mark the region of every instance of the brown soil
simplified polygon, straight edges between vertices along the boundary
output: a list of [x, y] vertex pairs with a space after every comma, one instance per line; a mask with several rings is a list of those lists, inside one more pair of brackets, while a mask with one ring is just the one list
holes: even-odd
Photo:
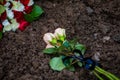
[[97, 53], [100, 53], [100, 62], [103, 66], [104, 69], [114, 74], [119, 77], [120, 77], [120, 44], [116, 41], [120, 39], [120, 37], [118, 38], [113, 37], [116, 35], [120, 35], [120, 0], [36, 0], [36, 3], [44, 9], [45, 13], [40, 19], [32, 23], [27, 27], [25, 31], [21, 32], [19, 31], [15, 32], [11, 32], [5, 33], [3, 38], [0, 42], [0, 80], [97, 80], [97, 78], [92, 74], [84, 69], [80, 68], [77, 68], [75, 72], [72, 72], [65, 70], [58, 72], [51, 70], [48, 63], [51, 57], [50, 55], [46, 55], [42, 53], [42, 51], [45, 47], [46, 45], [43, 41], [42, 36], [47, 32], [53, 32], [57, 27], [61, 27], [66, 29], [68, 37], [68, 39], [78, 38], [79, 42], [85, 45], [88, 49], [86, 53], [86, 56], [92, 56]]

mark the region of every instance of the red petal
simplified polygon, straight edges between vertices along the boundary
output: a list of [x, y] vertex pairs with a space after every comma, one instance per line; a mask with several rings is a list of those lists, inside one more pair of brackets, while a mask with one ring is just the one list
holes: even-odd
[[31, 11], [32, 12], [33, 7], [31, 6], [25, 6], [25, 11], [28, 15]]
[[3, 28], [1, 23], [0, 26], [0, 31], [2, 31], [2, 27]]
[[30, 0], [20, 0], [21, 3], [25, 6], [27, 6]]
[[24, 31], [24, 29], [30, 24], [26, 21], [24, 20], [20, 23], [19, 28], [19, 30]]
[[24, 16], [23, 12], [15, 11], [14, 9], [13, 13], [14, 11], [14, 17], [16, 18], [17, 22], [19, 22], [20, 24], [21, 20], [25, 17]]
[[6, 11], [2, 13], [0, 17], [0, 18], [3, 22], [7, 17]]

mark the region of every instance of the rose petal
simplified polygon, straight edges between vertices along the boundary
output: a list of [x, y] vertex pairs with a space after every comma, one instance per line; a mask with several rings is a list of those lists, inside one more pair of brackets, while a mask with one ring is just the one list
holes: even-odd
[[10, 10], [7, 8], [6, 7], [7, 16], [9, 19], [13, 19], [14, 15], [15, 14], [11, 11], [13, 10]]
[[55, 47], [49, 44], [45, 47], [48, 48], [53, 48]]
[[13, 10], [14, 14], [15, 19], [16, 17], [17, 22], [19, 22], [19, 24], [22, 20], [24, 16], [23, 12], [21, 12]]
[[1, 23], [0, 25], [0, 30], [1, 32], [3, 27]]
[[7, 19], [3, 21], [2, 24], [3, 26], [7, 26], [11, 24], [10, 23]]
[[4, 21], [7, 17], [6, 11], [3, 13], [2, 13], [0, 17], [1, 21]]
[[24, 30], [29, 24], [30, 23], [24, 20], [22, 21], [21, 21], [19, 26], [19, 30], [24, 31]]
[[24, 6], [28, 6], [28, 4], [30, 0], [20, 0], [20, 1]]
[[12, 1], [13, 5], [12, 10], [20, 11], [24, 11], [24, 5], [18, 1]]
[[33, 7], [31, 6], [25, 6], [25, 10], [24, 10], [28, 15], [31, 11], [32, 12]]
[[45, 33], [47, 34], [44, 34], [43, 40], [48, 44], [50, 44], [50, 42], [51, 42], [53, 38], [55, 38], [54, 34], [50, 33]]
[[30, 0], [28, 4], [28, 6], [32, 6], [34, 3], [34, 1], [32, 0]]

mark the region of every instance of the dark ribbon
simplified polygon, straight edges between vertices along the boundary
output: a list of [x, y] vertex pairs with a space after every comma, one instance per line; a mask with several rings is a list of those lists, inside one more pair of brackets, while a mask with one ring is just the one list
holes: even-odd
[[71, 58], [76, 59], [83, 63], [83, 67], [88, 70], [94, 70], [95, 66], [100, 66], [100, 64], [91, 59], [91, 57], [84, 58], [80, 50], [74, 50], [73, 53], [79, 53], [81, 55], [79, 56], [74, 55], [72, 56], [68, 56], [63, 59], [63, 62], [68, 59]]

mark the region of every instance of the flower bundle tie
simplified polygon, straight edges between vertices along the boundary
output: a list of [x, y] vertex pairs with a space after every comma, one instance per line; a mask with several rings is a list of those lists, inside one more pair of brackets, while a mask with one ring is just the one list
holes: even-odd
[[76, 50], [72, 51], [75, 52], [76, 54], [76, 52], [80, 54], [80, 56], [75, 56], [77, 55], [71, 56], [67, 56], [67, 57], [63, 59], [63, 64], [65, 61], [66, 60], [70, 58], [72, 58], [72, 59], [80, 61], [83, 65], [84, 68], [88, 70], [94, 70], [95, 66], [99, 66], [101, 65], [97, 62], [96, 62], [89, 57], [85, 58], [83, 56], [80, 51], [81, 50]]
[[62, 71], [63, 69], [67, 69], [71, 71], [75, 71], [75, 66], [73, 65], [79, 65], [77, 66], [82, 67], [89, 71], [90, 71], [95, 75], [101, 80], [105, 80], [101, 75], [109, 79], [110, 80], [120, 80], [119, 78], [109, 72], [108, 72], [101, 68], [101, 67], [100, 63], [97, 62], [90, 57], [84, 57], [85, 51], [86, 51], [86, 47], [83, 45], [79, 43], [75, 40], [71, 40], [71, 41], [66, 40], [66, 38], [65, 29], [59, 28], [56, 29], [54, 34], [52, 33], [46, 33], [43, 38], [46, 43], [47, 44], [46, 49], [43, 50], [43, 53], [48, 54], [52, 54], [56, 56], [51, 59], [49, 65], [50, 63], [50, 67], [54, 70], [58, 71]]

